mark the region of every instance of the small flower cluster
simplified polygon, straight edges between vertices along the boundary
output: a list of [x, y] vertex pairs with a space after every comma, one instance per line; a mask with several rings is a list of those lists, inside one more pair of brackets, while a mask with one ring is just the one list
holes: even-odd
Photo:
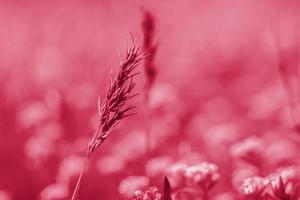
[[121, 181], [121, 182], [119, 186], [119, 192], [124, 196], [128, 197], [132, 197], [132, 194], [136, 191], [142, 190], [142, 189], [147, 187], [149, 184], [149, 178], [144, 176], [130, 176]]
[[144, 191], [138, 190], [135, 192], [135, 196], [130, 200], [162, 200], [162, 195], [159, 190], [155, 187], [150, 187], [148, 188]]
[[218, 166], [212, 163], [204, 162], [198, 164], [187, 167], [185, 171], [184, 175], [188, 183], [190, 183], [192, 185], [197, 185], [206, 190], [210, 190], [218, 181], [220, 177], [220, 175], [218, 171]]
[[271, 188], [272, 188], [273, 194], [277, 199], [283, 199], [287, 200], [299, 198], [299, 185], [299, 177], [298, 170], [294, 167], [289, 167], [281, 169], [280, 169], [274, 174], [270, 175], [269, 179]]
[[256, 176], [258, 177], [253, 177], [245, 179], [240, 190], [243, 195], [247, 198], [252, 199], [259, 199], [262, 195], [265, 190], [266, 186], [267, 186], [268, 182], [265, 178], [260, 177]]
[[275, 173], [271, 174], [265, 178], [261, 177], [253, 177], [245, 179], [240, 190], [243, 196], [247, 199], [253, 199], [257, 200], [262, 199], [290, 200], [299, 199], [299, 179], [298, 170], [294, 167], [288, 167], [277, 170]]
[[231, 154], [234, 158], [238, 158], [251, 164], [256, 165], [263, 159], [263, 156], [261, 152], [263, 152], [263, 147], [262, 142], [259, 138], [255, 137], [250, 137], [246, 139], [233, 145], [230, 150]]
[[173, 188], [178, 189], [185, 186], [185, 177], [184, 175], [186, 170], [188, 166], [186, 164], [182, 163], [175, 163], [171, 165], [170, 165], [166, 171], [166, 173], [171, 183]]
[[[176, 199], [181, 199], [181, 197], [193, 196], [193, 198], [198, 198], [207, 199], [208, 193], [218, 181], [220, 178], [219, 170], [217, 165], [213, 163], [206, 162], [202, 162], [192, 165], [188, 165], [184, 163], [177, 162], [169, 165], [165, 171], [167, 178], [165, 178], [165, 186], [164, 190], [167, 191], [169, 198]], [[135, 191], [135, 194], [132, 200], [159, 200], [163, 197], [156, 187], [150, 187], [144, 191], [145, 185], [141, 187]], [[120, 188], [124, 189], [124, 181], [126, 180], [126, 185], [128, 185], [128, 181], [131, 181], [130, 185], [137, 185], [136, 177], [133, 181], [133, 178], [127, 179], [121, 182]], [[141, 182], [141, 178], [139, 178], [139, 182]], [[124, 196], [128, 196], [123, 193]]]
[[199, 187], [203, 189], [204, 190], [210, 190], [218, 181], [220, 177], [218, 166], [213, 163], [206, 162], [202, 162], [197, 164], [191, 165], [189, 166], [183, 163], [176, 163], [170, 166], [167, 172], [169, 178], [173, 186], [178, 188], [181, 187], [185, 186], [192, 187]]

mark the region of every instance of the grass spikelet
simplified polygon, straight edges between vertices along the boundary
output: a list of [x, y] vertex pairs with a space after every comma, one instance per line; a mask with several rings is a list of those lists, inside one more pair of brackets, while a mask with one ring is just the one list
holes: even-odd
[[88, 146], [88, 156], [94, 152], [97, 148], [110, 134], [113, 127], [117, 125], [122, 119], [129, 116], [133, 114], [131, 111], [136, 107], [133, 105], [126, 105], [127, 101], [138, 94], [132, 94], [132, 91], [135, 86], [134, 78], [138, 73], [135, 72], [136, 67], [139, 65], [144, 57], [144, 53], [140, 52], [140, 46], [135, 44], [134, 44], [132, 48], [128, 50], [125, 60], [120, 62], [120, 66], [118, 74], [115, 78], [111, 77], [106, 97], [102, 105], [99, 99], [98, 103], [98, 107], [100, 118], [100, 122], [96, 130], [94, 135], [91, 139]]
[[156, 77], [157, 73], [157, 71], [154, 63], [157, 47], [154, 43], [155, 27], [155, 20], [153, 14], [146, 10], [143, 10], [143, 19], [142, 24], [143, 38], [143, 48], [144, 52], [147, 52], [147, 56], [144, 61], [144, 71], [146, 80], [145, 83], [144, 97], [145, 111], [145, 125], [146, 143], [145, 148], [146, 146], [146, 151], [149, 155], [151, 152], [151, 148], [152, 144], [151, 139], [152, 141], [151, 134], [151, 126], [150, 128], [151, 122], [151, 115], [149, 107], [149, 94]]
[[136, 44], [133, 38], [133, 43], [132, 47], [128, 49], [124, 60], [120, 61], [118, 73], [115, 77], [111, 76], [110, 79], [106, 96], [102, 104], [99, 97], [98, 104], [98, 109], [100, 120], [97, 128], [93, 136], [90, 140], [88, 146], [86, 155], [86, 159], [83, 166], [73, 193], [71, 200], [76, 200], [81, 186], [81, 183], [84, 172], [89, 159], [95, 151], [109, 136], [113, 128], [123, 119], [134, 114], [132, 112], [135, 107], [134, 105], [127, 105], [128, 101], [138, 94], [131, 94], [136, 84], [134, 78], [138, 73], [135, 72], [135, 70], [139, 65], [144, 57], [145, 54], [140, 50], [140, 44]]

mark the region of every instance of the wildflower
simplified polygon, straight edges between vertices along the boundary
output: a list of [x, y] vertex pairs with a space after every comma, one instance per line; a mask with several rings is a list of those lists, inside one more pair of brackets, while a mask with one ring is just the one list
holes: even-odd
[[136, 191], [135, 194], [135, 196], [130, 200], [162, 200], [162, 195], [156, 187], [149, 187], [149, 188], [144, 191], [144, 192], [140, 190]]
[[148, 176], [153, 177], [160, 175], [164, 173], [166, 168], [167, 168], [171, 165], [172, 161], [172, 159], [170, 157], [166, 156], [160, 156], [162, 157], [158, 157], [148, 160], [145, 167], [146, 173]]
[[245, 197], [254, 199], [258, 199], [263, 196], [262, 195], [267, 185], [267, 180], [261, 177], [255, 176], [257, 177], [253, 177], [245, 179], [240, 189], [240, 191]]
[[274, 196], [280, 199], [293, 199], [299, 196], [298, 193], [299, 188], [298, 187], [299, 183], [299, 179], [298, 170], [294, 167], [286, 167], [288, 168], [279, 169], [278, 172], [269, 176], [269, 180], [270, 186]]
[[232, 170], [231, 182], [234, 188], [235, 188], [238, 190], [240, 189], [242, 184], [243, 184], [244, 180], [249, 178], [252, 177], [259, 176], [259, 170], [254, 166], [243, 163], [239, 163], [233, 171]]
[[297, 146], [291, 141], [285, 138], [276, 137], [272, 137], [271, 140], [272, 140], [267, 147], [264, 152], [265, 152], [266, 158], [268, 158], [268, 163], [272, 164], [272, 165], [276, 166], [289, 163], [296, 157], [297, 157]]
[[192, 188], [187, 187], [180, 189], [175, 192], [174, 193], [172, 196], [172, 200], [204, 200], [203, 195], [202, 197], [201, 192], [197, 191], [199, 190]]
[[178, 162], [179, 163], [175, 163], [171, 165], [170, 165], [166, 171], [167, 176], [169, 180], [172, 185], [173, 188], [179, 188], [184, 186], [185, 184], [185, 179], [184, 174], [188, 166], [186, 164]]
[[44, 188], [41, 192], [40, 195], [40, 199], [43, 200], [61, 199], [66, 198], [69, 192], [67, 185], [63, 183], [56, 183], [49, 185]]
[[198, 164], [190, 166], [191, 167], [186, 168], [184, 175], [187, 181], [193, 185], [197, 185], [204, 189], [204, 190], [208, 190], [210, 189], [216, 184], [220, 177], [220, 175], [218, 171], [218, 166], [212, 163], [204, 162]]
[[59, 182], [69, 184], [69, 183], [73, 177], [80, 173], [81, 167], [81, 161], [82, 163], [81, 157], [77, 156], [69, 156], [65, 158], [61, 161], [58, 171], [57, 178], [57, 179]]
[[245, 140], [234, 145], [233, 145], [231, 149], [230, 149], [232, 156], [239, 158], [254, 165], [255, 166], [259, 164], [262, 159], [263, 156], [261, 152], [263, 152], [262, 149], [262, 143], [260, 139], [256, 137], [250, 137]]
[[229, 192], [226, 192], [219, 194], [214, 197], [214, 200], [234, 200], [235, 199], [233, 194]]
[[109, 154], [109, 155], [101, 157], [97, 162], [96, 166], [99, 173], [104, 174], [108, 174], [120, 172], [121, 170], [125, 168], [127, 163], [125, 158], [124, 157], [120, 157], [120, 155], [116, 154]]
[[145, 188], [149, 184], [149, 180], [147, 177], [143, 176], [130, 176], [121, 181], [120, 185], [119, 186], [119, 192], [123, 195], [127, 197], [131, 197], [134, 192], [141, 189]]

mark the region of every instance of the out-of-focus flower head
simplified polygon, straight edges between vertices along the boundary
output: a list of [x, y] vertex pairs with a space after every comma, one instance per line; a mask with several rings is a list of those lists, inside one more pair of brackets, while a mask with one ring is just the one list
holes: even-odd
[[207, 162], [203, 162], [198, 164], [190, 166], [185, 170], [184, 175], [188, 184], [190, 184], [193, 186], [197, 185], [204, 189], [208, 190], [212, 188], [218, 181], [220, 178], [220, 176], [218, 166], [212, 163]]
[[[98, 171], [103, 174], [107, 174], [119, 172], [125, 168], [128, 162], [137, 160], [138, 159], [143, 155], [144, 155], [145, 143], [145, 134], [139, 130], [132, 130], [134, 131], [130, 131], [117, 141], [111, 145], [111, 153], [104, 157], [102, 157], [98, 160], [97, 167]], [[119, 150], [122, 149], [122, 151]]]
[[177, 113], [182, 109], [178, 106], [179, 99], [178, 101], [178, 95], [174, 87], [168, 84], [162, 83], [158, 84], [154, 84], [149, 94], [149, 105], [152, 110], [158, 115], [164, 115], [170, 113], [170, 110], [172, 114]]
[[180, 142], [177, 146], [177, 153], [180, 161], [189, 165], [192, 165], [198, 163], [203, 160], [205, 160], [205, 156], [198, 151], [193, 150], [192, 146], [190, 143], [186, 142]]
[[166, 171], [167, 176], [171, 184], [174, 189], [182, 187], [185, 185], [185, 179], [184, 174], [188, 166], [184, 163], [182, 163], [178, 162], [171, 165]]
[[241, 194], [248, 198], [257, 199], [261, 198], [264, 192], [268, 182], [265, 178], [260, 177], [256, 176], [257, 177], [253, 177], [245, 179], [240, 189]]
[[137, 191], [139, 191], [143, 189], [148, 186], [149, 182], [149, 181], [148, 177], [142, 176], [130, 176], [122, 180], [119, 186], [119, 190], [120, 194], [121, 194], [128, 198], [133, 196], [133, 194]]
[[282, 138], [282, 136], [280, 135], [276, 137], [275, 134], [277, 133], [272, 133], [268, 134], [270, 138], [268, 143], [264, 151], [265, 157], [268, 158], [268, 163], [274, 166], [279, 166], [295, 164], [295, 161], [298, 155], [297, 154], [297, 145], [293, 142], [286, 138]]
[[68, 188], [66, 184], [56, 183], [49, 185], [42, 190], [40, 194], [40, 199], [43, 200], [47, 200], [62, 199], [67, 197], [69, 193], [69, 192]]
[[[233, 123], [220, 123], [207, 128], [204, 132], [204, 136], [203, 136], [207, 145], [215, 147], [215, 146], [219, 147], [220, 146], [227, 146], [231, 144], [237, 140], [239, 136], [240, 132], [238, 125], [237, 125]], [[210, 137], [213, 135], [214, 135], [214, 137]]]
[[197, 189], [186, 187], [176, 191], [172, 196], [172, 200], [203, 200], [203, 198], [201, 194], [202, 193], [197, 190]]
[[[113, 154], [117, 154], [119, 157], [123, 157], [125, 158], [127, 162], [136, 160], [142, 156], [144, 155], [145, 143], [146, 138], [145, 138], [143, 130], [135, 129], [137, 130], [132, 130], [130, 131], [116, 142], [115, 143], [112, 148]], [[120, 148], [124, 150], [120, 151]]]
[[82, 158], [78, 156], [68, 156], [61, 161], [58, 171], [57, 177], [57, 181], [61, 183], [69, 184], [69, 183], [73, 177], [79, 174], [81, 169]]
[[0, 188], [0, 200], [11, 200], [12, 199], [10, 193], [9, 195], [8, 191], [2, 190]]
[[119, 172], [124, 169], [127, 163], [127, 159], [126, 158], [116, 154], [116, 155], [111, 154], [111, 155], [104, 156], [97, 161], [97, 163], [96, 168], [97, 166], [97, 171], [101, 174], [110, 174]]
[[29, 138], [26, 142], [24, 146], [24, 151], [28, 159], [30, 164], [29, 166], [35, 168], [40, 167], [42, 163], [46, 161], [49, 156], [56, 153], [55, 150], [55, 145], [56, 143], [60, 138], [62, 131], [62, 127], [56, 122], [49, 122], [42, 124], [44, 125], [35, 129], [36, 133]]
[[239, 163], [239, 164], [232, 172], [231, 183], [236, 190], [239, 190], [245, 179], [247, 179], [253, 177], [259, 176], [259, 171], [255, 166], [249, 165], [245, 163]]
[[166, 168], [167, 169], [172, 163], [172, 159], [170, 157], [166, 156], [160, 156], [162, 157], [157, 157], [149, 160], [147, 161], [145, 169], [148, 176], [153, 177], [164, 174]]
[[155, 187], [150, 187], [144, 191], [139, 190], [135, 191], [135, 196], [130, 200], [162, 200], [162, 195], [159, 190]]
[[293, 199], [297, 197], [299, 197], [299, 171], [296, 167], [292, 166], [288, 167], [277, 170], [274, 174], [269, 175], [269, 184], [273, 193], [274, 196], [281, 199]]
[[17, 119], [19, 126], [25, 129], [28, 128], [38, 125], [43, 122], [50, 119], [51, 118], [51, 114], [50, 111], [43, 102], [38, 102], [32, 102], [26, 106], [22, 108], [20, 108], [20, 110], [18, 114]]
[[235, 199], [234, 195], [230, 192], [223, 192], [225, 193], [218, 194], [212, 199], [214, 200], [234, 200]]
[[250, 137], [242, 141], [237, 143], [232, 146], [230, 150], [232, 156], [243, 160], [252, 164], [256, 166], [261, 161], [263, 156], [262, 153], [263, 151], [262, 142], [259, 138], [255, 137]]
[[274, 114], [279, 111], [277, 110], [281, 108], [286, 105], [286, 103], [282, 97], [282, 88], [281, 88], [277, 85], [271, 85], [273, 86], [269, 86], [259, 89], [261, 90], [252, 95], [249, 99], [249, 104], [248, 117], [255, 120], [259, 120], [277, 117], [282, 117]]

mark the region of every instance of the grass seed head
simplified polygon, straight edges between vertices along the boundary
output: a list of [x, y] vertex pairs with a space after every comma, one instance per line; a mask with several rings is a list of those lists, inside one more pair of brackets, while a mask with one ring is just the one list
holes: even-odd
[[133, 42], [133, 46], [128, 50], [124, 60], [120, 62], [118, 73], [115, 77], [111, 77], [109, 84], [107, 93], [105, 98], [103, 102], [98, 101], [98, 106], [100, 118], [100, 121], [94, 135], [89, 143], [87, 155], [91, 155], [104, 140], [110, 135], [111, 131], [122, 119], [134, 114], [132, 112], [135, 107], [134, 105], [127, 105], [128, 101], [137, 94], [132, 94], [135, 84], [134, 78], [138, 73], [134, 71], [139, 65], [144, 57], [144, 53], [140, 49], [140, 45]]

